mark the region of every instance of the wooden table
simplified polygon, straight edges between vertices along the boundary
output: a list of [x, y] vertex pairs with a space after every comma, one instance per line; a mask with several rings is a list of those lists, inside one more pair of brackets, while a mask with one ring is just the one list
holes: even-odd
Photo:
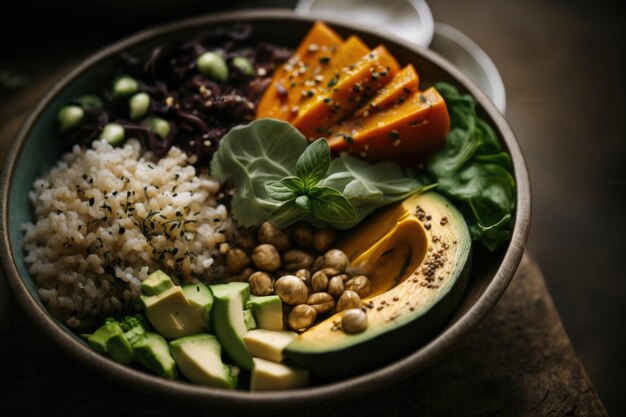
[[[464, 416], [599, 416], [607, 414], [567, 336], [538, 266], [526, 255], [515, 278], [501, 300], [484, 322], [449, 355], [427, 370], [395, 386], [383, 387], [375, 394], [350, 402], [299, 410], [294, 414], [304, 416], [387, 415]], [[131, 415], [141, 416], [230, 414], [213, 409], [196, 409], [191, 405], [174, 403], [139, 393], [108, 380], [77, 364], [38, 334], [6, 294], [5, 282], [0, 282], [0, 356], [3, 362], [0, 380], [0, 415], [40, 416]], [[0, 155], [4, 155], [13, 135], [24, 115], [43, 92], [65, 70], [57, 64], [58, 71], [38, 78], [36, 82], [12, 97], [0, 111]], [[252, 409], [250, 414], [259, 415]]]

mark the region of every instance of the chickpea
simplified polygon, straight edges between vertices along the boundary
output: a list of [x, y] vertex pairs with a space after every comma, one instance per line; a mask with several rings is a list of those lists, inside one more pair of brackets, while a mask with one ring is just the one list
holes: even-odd
[[289, 239], [288, 235], [282, 231], [282, 230], [271, 223], [266, 221], [267, 222], [262, 223], [257, 232], [258, 241], [263, 244], [270, 244], [274, 246], [279, 252], [283, 252], [289, 249], [291, 245]]
[[345, 285], [347, 281], [351, 280], [350, 279], [350, 276], [346, 274], [338, 274], [340, 275], [336, 275], [341, 278], [341, 279], [344, 284]]
[[249, 253], [252, 252], [257, 245], [254, 235], [250, 230], [245, 230], [238, 238], [235, 243], [236, 246], [241, 248]]
[[313, 248], [319, 252], [324, 252], [330, 248], [335, 239], [336, 233], [335, 229], [329, 226], [322, 229], [316, 229], [314, 233], [313, 242]]
[[313, 242], [313, 228], [309, 225], [305, 223], [300, 223], [293, 229], [293, 239], [297, 245], [303, 248], [307, 248], [312, 246]]
[[252, 254], [252, 260], [254, 264], [258, 269], [269, 272], [273, 272], [278, 270], [281, 266], [281, 261], [280, 256], [277, 250], [273, 245], [269, 244], [261, 244], [255, 248]]
[[312, 307], [308, 305], [304, 304], [299, 304], [294, 307], [289, 314], [288, 319], [289, 326], [294, 330], [300, 332], [304, 331], [314, 323], [317, 316], [316, 310]]
[[241, 272], [250, 262], [250, 258], [243, 249], [237, 248], [230, 248], [226, 254], [226, 264], [229, 272], [235, 274]]
[[322, 270], [327, 276], [332, 277], [340, 274], [341, 272], [333, 268], [323, 268]]
[[295, 271], [299, 269], [308, 268], [313, 264], [314, 259], [312, 255], [308, 252], [300, 249], [292, 249], [283, 253], [282, 258], [283, 268], [289, 271]]
[[322, 256], [318, 256], [315, 260], [311, 268], [312, 271], [314, 272], [323, 269], [324, 265], [324, 257]]
[[337, 312], [349, 309], [356, 308], [361, 308], [361, 301], [359, 296], [355, 291], [345, 290], [337, 302], [336, 308]]
[[274, 281], [272, 277], [268, 274], [261, 271], [257, 271], [250, 276], [249, 281], [250, 291], [252, 295], [259, 296], [264, 296], [273, 294]]
[[295, 275], [301, 279], [307, 286], [311, 284], [311, 274], [309, 270], [304, 268], [297, 271], [296, 271], [294, 275]]
[[328, 277], [323, 271], [316, 271], [313, 275], [311, 279], [311, 286], [314, 292], [322, 292], [327, 290], [329, 282]]
[[367, 327], [367, 316], [365, 312], [360, 309], [350, 309], [345, 311], [341, 321], [342, 328], [345, 333], [351, 334], [355, 334], [363, 332]]
[[319, 292], [310, 295], [307, 300], [306, 304], [312, 306], [316, 311], [318, 315], [323, 314], [330, 311], [335, 305], [335, 301], [331, 295], [325, 292]]
[[370, 281], [365, 275], [359, 275], [354, 277], [346, 282], [345, 287], [347, 289], [355, 292], [362, 298], [366, 297], [371, 291], [371, 285]]
[[284, 303], [292, 305], [302, 304], [305, 303], [308, 297], [308, 288], [301, 279], [293, 275], [288, 275], [278, 279], [274, 286], [274, 290]]
[[341, 275], [338, 275], [333, 277], [329, 280], [328, 287], [328, 293], [332, 295], [333, 297], [338, 298], [341, 296], [344, 291], [344, 283], [341, 277]]
[[325, 268], [332, 268], [336, 270], [340, 273], [344, 271], [349, 264], [349, 260], [346, 254], [342, 251], [338, 249], [332, 249], [324, 254], [324, 264]]

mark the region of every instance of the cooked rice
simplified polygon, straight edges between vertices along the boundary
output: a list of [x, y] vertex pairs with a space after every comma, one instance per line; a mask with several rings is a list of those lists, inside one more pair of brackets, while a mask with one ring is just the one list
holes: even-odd
[[37, 281], [41, 298], [55, 316], [65, 320], [71, 326], [79, 326], [105, 314], [137, 309], [141, 282], [154, 270], [162, 268], [181, 281], [210, 280], [221, 272], [214, 262], [219, 253], [218, 248], [233, 228], [225, 206], [219, 203], [220, 184], [206, 175], [197, 175], [187, 156], [177, 148], [172, 148], [166, 157], [154, 162], [151, 153], [142, 154], [138, 141], [130, 140], [122, 147], [114, 148], [104, 141], [96, 141], [90, 150], [76, 146], [45, 176], [35, 182], [30, 198], [34, 206], [36, 224], [25, 224], [24, 248], [29, 271]]

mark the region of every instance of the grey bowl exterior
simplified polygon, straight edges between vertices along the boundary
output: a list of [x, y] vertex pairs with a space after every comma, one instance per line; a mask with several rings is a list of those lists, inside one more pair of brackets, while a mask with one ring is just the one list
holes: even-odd
[[260, 36], [295, 45], [316, 17], [300, 15], [288, 10], [273, 10], [263, 9], [202, 16], [150, 29], [113, 44], [88, 58], [56, 84], [42, 99], [20, 128], [4, 162], [0, 186], [0, 254], [4, 273], [18, 303], [40, 330], [65, 352], [79, 362], [118, 382], [150, 394], [195, 404], [230, 408], [263, 410], [286, 409], [324, 402], [346, 400], [398, 382], [432, 364], [447, 352], [477, 325], [497, 302], [511, 280], [521, 260], [530, 226], [530, 185], [526, 166], [521, 150], [509, 125], [493, 103], [455, 67], [435, 53], [382, 33], [366, 30], [339, 20], [323, 18], [342, 35], [356, 33], [372, 46], [383, 42], [401, 63], [413, 62], [422, 76], [421, 82], [425, 84], [440, 80], [451, 82], [478, 99], [480, 113], [494, 126], [512, 157], [517, 188], [515, 223], [513, 234], [507, 247], [491, 255], [476, 255], [471, 278], [460, 306], [448, 323], [436, 336], [413, 352], [387, 365], [355, 377], [328, 384], [287, 391], [265, 392], [252, 392], [218, 389], [194, 385], [181, 381], [170, 381], [114, 362], [92, 350], [59, 322], [51, 317], [27, 285], [29, 277], [20, 275], [15, 254], [21, 251], [19, 240], [12, 242], [10, 238], [11, 220], [9, 214], [11, 193], [18, 160], [34, 128], [52, 101], [79, 77], [123, 51], [183, 37], [210, 25], [243, 22], [251, 23]]

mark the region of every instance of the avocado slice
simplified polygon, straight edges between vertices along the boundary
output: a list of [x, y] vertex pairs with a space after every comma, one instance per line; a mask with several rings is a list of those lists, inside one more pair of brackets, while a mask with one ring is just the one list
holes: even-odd
[[175, 286], [156, 295], [150, 296], [140, 296], [141, 300], [144, 304], [146, 316], [156, 331], [166, 338], [173, 339], [202, 332], [207, 328], [204, 319], [205, 311], [194, 303], [190, 302], [180, 286]]
[[141, 290], [144, 295], [150, 296], [159, 294], [168, 289], [172, 288], [174, 284], [169, 276], [161, 270], [157, 270], [151, 274], [142, 282], [141, 286]]
[[139, 325], [121, 334], [117, 334], [109, 339], [107, 342], [107, 347], [108, 355], [114, 360], [123, 364], [130, 364], [135, 358], [132, 344], [145, 334], [145, 329]]
[[214, 296], [214, 304], [212, 316], [212, 326], [219, 341], [226, 352], [235, 363], [240, 367], [246, 370], [251, 370], [253, 364], [251, 355], [248, 351], [243, 341], [243, 337], [247, 331], [246, 325], [244, 319], [244, 306], [250, 296], [248, 283], [232, 282], [233, 283], [213, 285], [210, 288]]
[[434, 192], [413, 195], [404, 201], [379, 212], [351, 231], [338, 245], [349, 257], [353, 265], [365, 268], [372, 283], [372, 292], [364, 301], [367, 308], [368, 326], [364, 332], [357, 334], [348, 334], [333, 328], [333, 322], [341, 322], [342, 312], [338, 313], [305, 331], [286, 347], [284, 353], [289, 360], [323, 379], [335, 379], [361, 372], [386, 363], [410, 351], [436, 333], [456, 308], [461, 300], [469, 273], [471, 242], [468, 228], [460, 212], [445, 198]]
[[223, 364], [221, 357], [221, 346], [216, 337], [208, 334], [198, 334], [196, 335], [184, 337], [170, 342], [170, 350], [176, 363], [185, 377], [194, 383], [211, 386], [225, 388], [234, 388], [237, 383], [237, 378], [238, 370], [234, 367]]
[[246, 308], [251, 310], [257, 322], [259, 328], [263, 329], [279, 331], [283, 329], [283, 318], [282, 303], [279, 296], [275, 295], [271, 295], [269, 296], [264, 296], [251, 298], [246, 304]]
[[170, 379], [175, 379], [177, 375], [176, 364], [171, 354], [166, 341], [161, 335], [153, 332], [146, 332], [134, 340], [132, 344], [133, 351], [136, 358], [145, 368], [160, 376]]
[[118, 323], [114, 322], [107, 322], [99, 328], [92, 334], [85, 334], [81, 335], [96, 352], [103, 354], [107, 354], [108, 352], [107, 344], [110, 339], [114, 337], [123, 335], [124, 331]]
[[301, 369], [269, 361], [259, 358], [253, 358], [254, 366], [251, 375], [250, 387], [251, 391], [264, 391], [290, 389], [308, 386], [309, 375], [308, 371]]
[[249, 331], [257, 328], [257, 324], [253, 315], [251, 311], [247, 309], [243, 311], [244, 317], [244, 322], [247, 330]]
[[201, 283], [194, 284], [187, 284], [182, 286], [183, 292], [191, 305], [195, 308], [207, 327], [207, 330], [210, 330], [210, 314], [213, 304], [213, 295], [207, 286]]
[[277, 331], [262, 329], [255, 329], [247, 332], [243, 339], [249, 351], [253, 356], [278, 363], [283, 362], [284, 358], [283, 351], [286, 346], [297, 337], [297, 333], [289, 331]]

